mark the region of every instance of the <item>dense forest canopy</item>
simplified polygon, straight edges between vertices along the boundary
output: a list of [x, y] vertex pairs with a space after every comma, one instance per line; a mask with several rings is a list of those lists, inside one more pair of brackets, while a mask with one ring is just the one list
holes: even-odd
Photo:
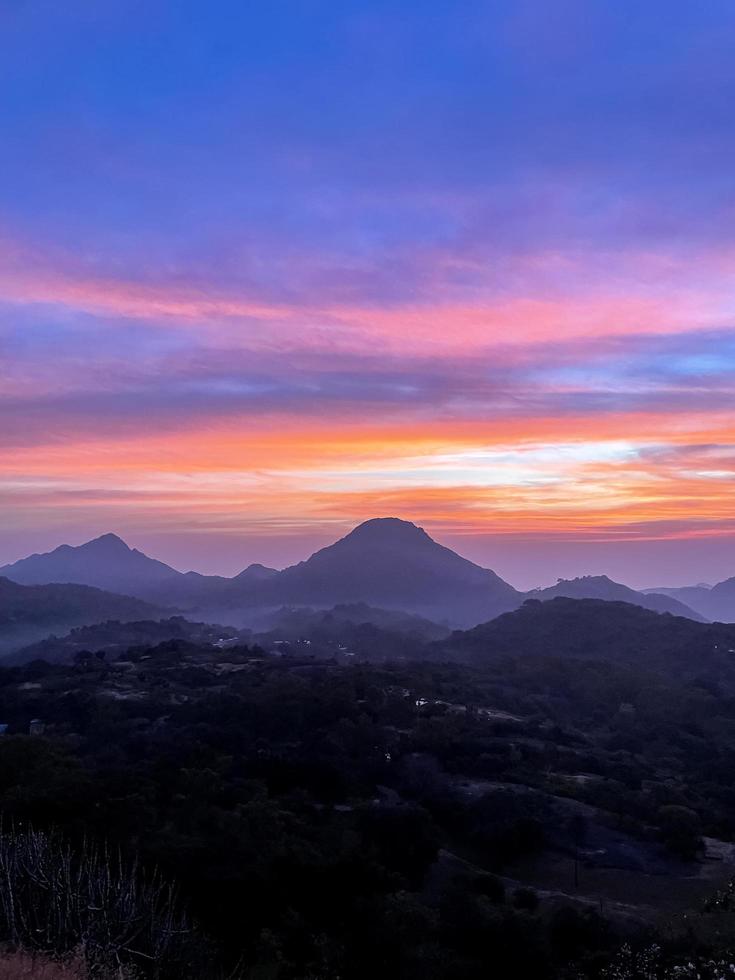
[[[60, 834], [73, 850], [93, 841], [177, 885], [181, 907], [207, 951], [208, 968], [247, 977], [401, 977], [478, 978], [490, 975], [550, 978], [621, 976], [624, 943], [639, 957], [656, 940], [662, 978], [686, 955], [705, 958], [728, 955], [728, 883], [735, 870], [730, 841], [735, 840], [735, 699], [730, 685], [712, 683], [701, 648], [692, 647], [702, 671], [679, 668], [683, 648], [662, 632], [661, 659], [672, 649], [672, 670], [611, 646], [608, 658], [591, 646], [585, 658], [570, 631], [568, 651], [544, 647], [536, 629], [521, 651], [518, 624], [539, 614], [534, 604], [499, 623], [493, 644], [476, 631], [441, 640], [411, 639], [434, 660], [346, 657], [295, 646], [278, 656], [252, 644], [221, 647], [180, 639], [113, 652], [77, 652], [72, 663], [52, 665], [39, 660], [0, 670], [0, 781], [5, 825]], [[154, 964], [130, 963], [158, 977], [203, 975], [201, 966], [174, 954]], [[602, 603], [605, 614], [640, 636], [650, 612]], [[578, 625], [597, 616], [584, 635], [606, 628], [595, 604], [577, 603]], [[552, 620], [573, 615], [566, 599], [539, 606]], [[464, 647], [469, 662], [447, 662]]]

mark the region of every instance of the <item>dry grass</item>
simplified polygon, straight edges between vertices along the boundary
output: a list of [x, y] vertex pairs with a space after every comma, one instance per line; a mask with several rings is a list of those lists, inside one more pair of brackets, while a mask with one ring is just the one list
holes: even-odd
[[[131, 967], [146, 963], [154, 976], [202, 977], [206, 972], [208, 950], [177, 903], [174, 888], [155, 872], [147, 875], [135, 862], [126, 862], [121, 854], [86, 842], [76, 849], [57, 835], [31, 830], [0, 829], [0, 934], [13, 950], [63, 955], [76, 954], [94, 980], [113, 975], [116, 979], [130, 975]], [[58, 976], [87, 976], [78, 972]]]
[[22, 951], [0, 951], [0, 980], [135, 980], [136, 974], [122, 968], [110, 972], [97, 970], [90, 971], [85, 964], [82, 953], [61, 958]]
[[88, 974], [83, 964], [76, 958], [61, 962], [55, 961], [46, 957], [18, 952], [0, 954], [0, 980], [58, 980], [87, 980]]

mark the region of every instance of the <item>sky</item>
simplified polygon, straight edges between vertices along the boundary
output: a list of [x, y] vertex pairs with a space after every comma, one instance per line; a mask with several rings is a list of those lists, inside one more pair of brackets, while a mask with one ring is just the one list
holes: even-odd
[[402, 516], [523, 588], [576, 574], [605, 572], [633, 586], [713, 582], [735, 574], [735, 90], [735, 7], [730, 0], [485, 0], [64, 0], [0, 0], [0, 563], [109, 531], [181, 568], [232, 574], [252, 560], [280, 566], [303, 558], [369, 516]]

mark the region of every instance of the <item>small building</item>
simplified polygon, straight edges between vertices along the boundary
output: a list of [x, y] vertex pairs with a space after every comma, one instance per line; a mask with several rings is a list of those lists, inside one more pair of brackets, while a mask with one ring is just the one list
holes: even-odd
[[44, 734], [45, 730], [45, 724], [42, 720], [38, 719], [31, 719], [29, 726], [29, 735], [34, 736], [39, 736]]

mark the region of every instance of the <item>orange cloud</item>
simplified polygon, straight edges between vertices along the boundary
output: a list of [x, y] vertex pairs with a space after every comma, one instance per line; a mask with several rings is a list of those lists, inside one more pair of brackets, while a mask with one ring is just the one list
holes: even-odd
[[50, 521], [93, 513], [104, 526], [117, 526], [134, 515], [138, 526], [209, 531], [289, 533], [310, 528], [342, 529], [358, 519], [389, 513], [417, 520], [438, 531], [600, 539], [623, 537], [668, 537], [723, 533], [735, 518], [730, 481], [715, 475], [735, 464], [687, 448], [693, 443], [735, 446], [735, 432], [730, 419], [691, 418], [679, 426], [666, 416], [632, 414], [604, 420], [573, 418], [439, 424], [430, 431], [421, 426], [337, 426], [322, 419], [310, 425], [299, 419], [261, 420], [247, 432], [233, 425], [197, 430], [163, 437], [153, 434], [113, 444], [95, 441], [4, 453], [0, 465], [5, 511], [31, 523], [42, 511]]

